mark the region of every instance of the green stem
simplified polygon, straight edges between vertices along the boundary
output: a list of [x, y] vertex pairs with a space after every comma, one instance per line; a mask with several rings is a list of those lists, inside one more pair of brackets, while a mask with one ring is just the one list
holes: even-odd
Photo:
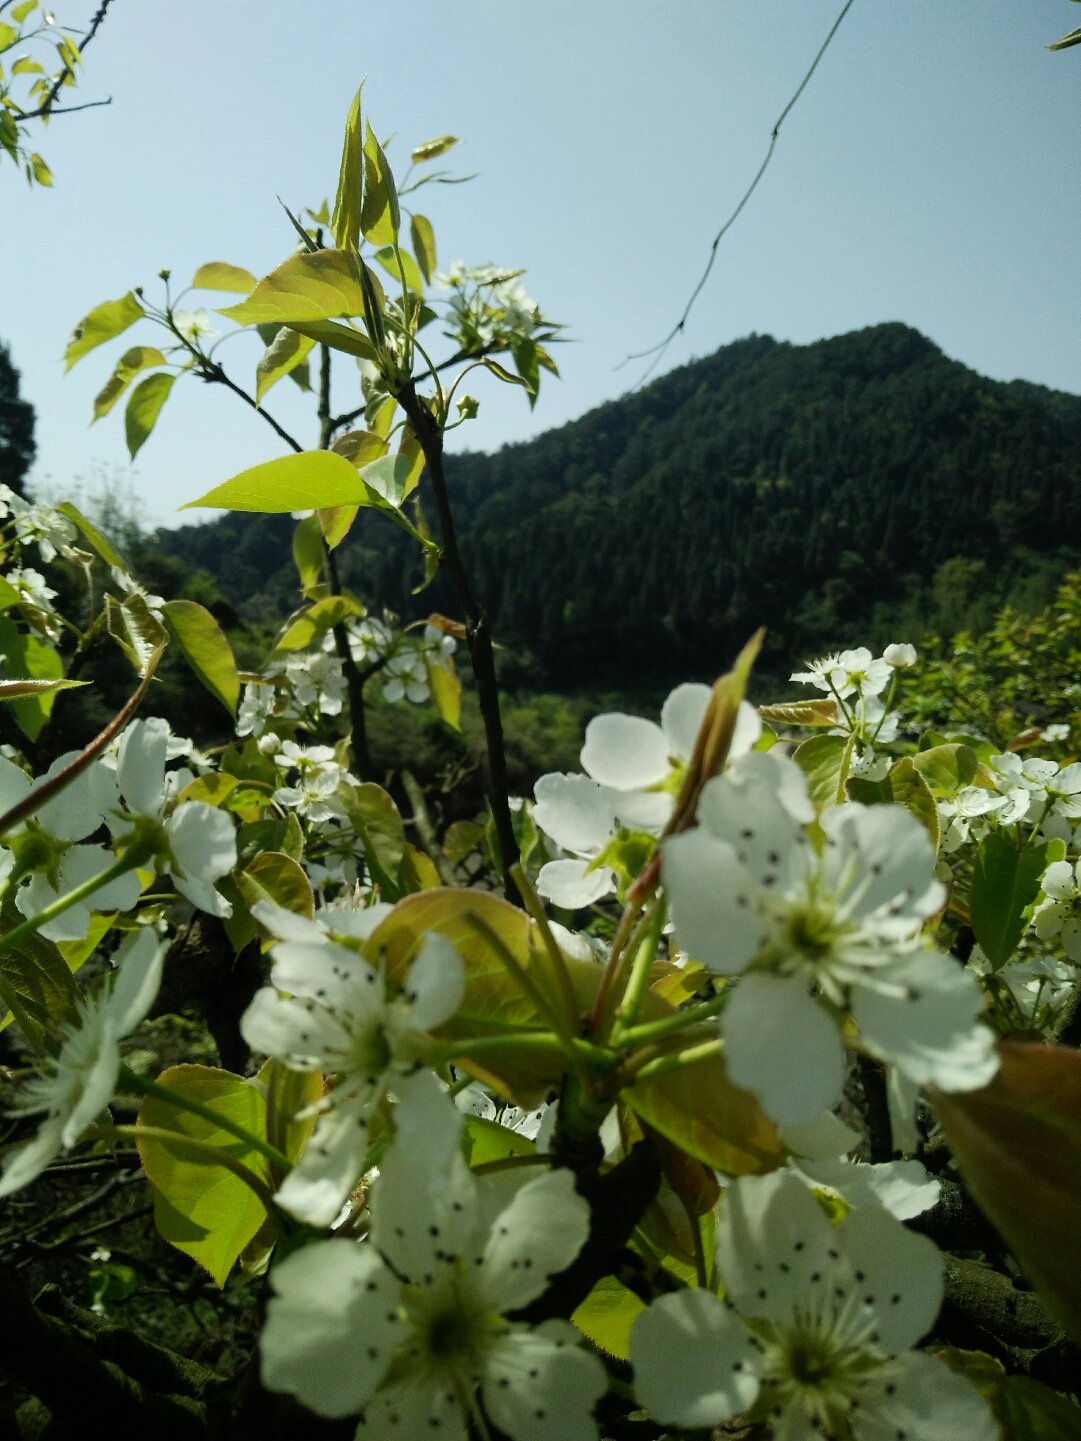
[[[431, 1065], [479, 1056], [498, 1051], [510, 1050], [563, 1058], [567, 1052], [567, 1043], [553, 1031], [520, 1031], [488, 1036], [469, 1037], [460, 1041], [438, 1040], [424, 1045], [423, 1057]], [[615, 1066], [618, 1058], [611, 1052], [572, 1036], [569, 1043], [572, 1050], [583, 1061], [609, 1067]]]
[[137, 1075], [126, 1066], [122, 1066], [118, 1083], [126, 1091], [160, 1100], [178, 1109], [186, 1110], [206, 1121], [217, 1129], [226, 1131], [263, 1156], [280, 1170], [282, 1175], [287, 1175], [292, 1168], [292, 1163], [286, 1155], [266, 1139], [253, 1134], [226, 1115], [184, 1093]]
[[153, 1140], [186, 1149], [198, 1158], [228, 1170], [249, 1187], [270, 1214], [274, 1214], [275, 1208], [273, 1193], [260, 1177], [234, 1157], [207, 1142], [164, 1127], [151, 1127], [140, 1125], [119, 1125], [93, 1128], [93, 1134], [101, 1138], [123, 1138]]
[[527, 913], [539, 928], [554, 975], [562, 1003], [568, 1027], [577, 1031], [580, 1019], [580, 1008], [563, 955], [552, 932], [544, 908], [519, 861], [509, 868]]
[[723, 1011], [730, 998], [725, 994], [679, 1011], [673, 1015], [658, 1020], [613, 1030], [612, 1044], [622, 1049], [654, 1043], [689, 1027], [705, 1022]]
[[646, 1082], [716, 1057], [722, 1054], [723, 1044], [719, 1038], [667, 1055], [646, 1059], [648, 1052], [642, 1054], [641, 1059], [632, 1056], [616, 1076], [622, 1085]]
[[616, 1010], [613, 1032], [633, 1026], [648, 991], [652, 969], [658, 951], [664, 920], [664, 906], [656, 901], [645, 917], [645, 932], [636, 950], [625, 990]]
[[483, 1163], [471, 1168], [472, 1175], [485, 1175], [507, 1170], [540, 1165], [549, 1165], [552, 1161], [548, 1154], [538, 1152], [511, 1156]]
[[8, 952], [39, 930], [41, 926], [50, 922], [116, 879], [144, 863], [148, 858], [147, 846], [139, 845], [127, 851], [110, 866], [59, 898], [44, 909], [0, 937], [0, 954]]

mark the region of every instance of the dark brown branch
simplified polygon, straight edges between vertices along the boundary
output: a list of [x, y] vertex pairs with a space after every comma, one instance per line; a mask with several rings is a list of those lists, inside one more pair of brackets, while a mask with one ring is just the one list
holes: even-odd
[[[55, 114], [72, 113], [76, 110], [90, 108], [95, 105], [106, 105], [111, 103], [111, 99], [91, 103], [56, 111], [52, 108], [70, 72], [66, 67], [54, 82], [41, 106], [33, 111], [19, 113], [16, 118], [21, 122]], [[93, 40], [104, 20], [112, 0], [103, 0], [93, 18], [87, 33], [79, 45], [80, 60]]]
[[427, 404], [417, 394], [413, 381], [408, 381], [397, 396], [423, 450], [440, 526], [441, 550], [440, 562], [448, 574], [466, 625], [466, 636], [486, 737], [490, 803], [494, 820], [505, 894], [516, 905], [521, 903], [509, 869], [520, 860], [509, 807], [507, 770], [491, 633], [486, 611], [475, 596], [459, 547], [444, 471], [442, 434]]
[[296, 453], [301, 453], [305, 448], [270, 415], [255, 399], [230, 378], [219, 363], [206, 357], [200, 356], [197, 374], [208, 383], [223, 384], [265, 420], [279, 437]]

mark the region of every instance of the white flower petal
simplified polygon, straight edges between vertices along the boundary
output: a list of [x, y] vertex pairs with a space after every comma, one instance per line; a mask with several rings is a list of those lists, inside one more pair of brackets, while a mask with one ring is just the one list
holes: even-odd
[[[234, 822], [229, 814], [201, 802], [186, 802], [177, 809], [166, 825], [170, 848], [183, 879], [211, 882], [223, 876], [237, 865], [237, 856]], [[174, 883], [179, 879], [173, 871]]]
[[635, 1394], [649, 1417], [663, 1424], [697, 1428], [710, 1427], [747, 1409], [754, 1402], [759, 1386], [756, 1365], [758, 1357], [750, 1342], [749, 1332], [710, 1291], [691, 1289], [660, 1297], [635, 1319], [630, 1338], [630, 1357], [634, 1370]]
[[513, 1311], [527, 1304], [545, 1291], [549, 1278], [565, 1269], [577, 1256], [589, 1235], [589, 1204], [575, 1190], [571, 1171], [559, 1168], [525, 1184], [495, 1220], [485, 1251], [482, 1278], [494, 1304], [504, 1311]]
[[821, 1158], [816, 1160], [799, 1160], [798, 1169], [811, 1183], [833, 1189], [852, 1207], [871, 1205], [881, 1206], [898, 1220], [905, 1220], [924, 1213], [936, 1204], [941, 1192], [941, 1186], [918, 1161], [911, 1160], [882, 1163], [870, 1165], [842, 1160]]
[[410, 965], [404, 988], [412, 1001], [408, 1026], [423, 1031], [432, 1030], [454, 1015], [463, 1002], [465, 994], [465, 969], [460, 954], [446, 937], [433, 932], [425, 936], [419, 952]]
[[825, 1009], [810, 997], [802, 980], [757, 973], [742, 977], [724, 1013], [725, 1062], [732, 1081], [756, 1094], [769, 1115], [782, 1125], [812, 1122], [838, 1102], [844, 1078], [844, 1052], [838, 1028]]
[[366, 1094], [358, 1097], [352, 1105], [341, 1104], [320, 1116], [305, 1151], [276, 1193], [277, 1203], [296, 1219], [316, 1227], [329, 1227], [335, 1220], [362, 1172], [368, 1145], [368, 1131], [363, 1104], [368, 1098]]
[[53, 1116], [45, 1119], [36, 1134], [30, 1140], [15, 1148], [5, 1155], [0, 1182], [0, 1199], [29, 1184], [37, 1178], [60, 1152], [63, 1146], [62, 1134], [65, 1119], [61, 1116]]
[[866, 986], [854, 989], [851, 1011], [862, 1039], [875, 1054], [892, 1063], [914, 1081], [922, 1085], [933, 1083], [948, 1091], [974, 1090], [988, 1083], [999, 1067], [993, 1032], [976, 1022], [983, 1001], [976, 978], [947, 956], [937, 952], [925, 952], [890, 967], [885, 978], [903, 988], [900, 995]]
[[240, 1019], [241, 1035], [252, 1050], [278, 1058], [294, 1070], [322, 1070], [345, 1054], [349, 1046], [350, 1032], [335, 1015], [323, 1007], [309, 1007], [307, 1000], [294, 996], [284, 997], [273, 987], [262, 987], [255, 995]]
[[764, 935], [764, 928], [755, 905], [757, 886], [728, 843], [715, 837], [702, 825], [672, 837], [662, 843], [662, 874], [677, 942], [692, 957], [721, 975], [738, 973], [752, 959]]
[[860, 1141], [859, 1134], [828, 1112], [813, 1122], [784, 1127], [780, 1133], [783, 1144], [800, 1157], [819, 1159], [842, 1157], [856, 1148]]
[[726, 1293], [744, 1316], [771, 1320], [783, 1328], [789, 1326], [798, 1310], [813, 1310], [815, 1290], [829, 1290], [834, 1278], [830, 1273], [836, 1250], [833, 1228], [808, 1188], [790, 1172], [778, 1170], [762, 1177], [741, 1177], [726, 1189], [717, 1227], [715, 1252]]
[[684, 683], [673, 690], [664, 702], [661, 713], [661, 728], [667, 742], [669, 753], [685, 763], [690, 759], [710, 700], [711, 688], [707, 685], [695, 683]]
[[880, 1345], [888, 1353], [896, 1353], [914, 1346], [931, 1329], [942, 1302], [944, 1261], [936, 1245], [927, 1237], [907, 1229], [884, 1210], [871, 1205], [850, 1211], [836, 1231], [853, 1267], [861, 1298], [874, 1309]]
[[169, 946], [152, 929], [145, 928], [126, 939], [116, 953], [117, 970], [108, 1004], [109, 1019], [115, 1035], [121, 1037], [128, 1035], [146, 1016], [159, 991], [163, 964]]
[[987, 1403], [967, 1379], [953, 1372], [943, 1363], [926, 1353], [912, 1352], [901, 1357], [878, 1379], [870, 1380], [861, 1395], [862, 1409], [859, 1430], [860, 1441], [895, 1441], [900, 1433], [918, 1441], [995, 1441], [1001, 1431]]
[[670, 768], [669, 743], [660, 727], [655, 723], [642, 718], [621, 713], [612, 713], [596, 717], [587, 724], [581, 758], [583, 769], [596, 781], [619, 790], [631, 790], [649, 787], [664, 779]]
[[601, 1361], [577, 1344], [577, 1333], [569, 1323], [551, 1320], [531, 1331], [514, 1331], [499, 1340], [487, 1363], [483, 1387], [484, 1406], [494, 1425], [516, 1441], [596, 1441], [597, 1427], [591, 1416], [594, 1406], [607, 1389], [607, 1378]]
[[538, 893], [553, 904], [567, 910], [577, 910], [592, 904], [615, 890], [615, 876], [612, 870], [603, 866], [590, 870], [588, 861], [567, 859], [548, 862], [539, 871], [536, 883]]
[[561, 848], [571, 852], [587, 855], [594, 854], [606, 844], [614, 828], [613, 798], [611, 792], [588, 777], [574, 774], [551, 773], [540, 777], [535, 786], [536, 803], [533, 810], [534, 823]]
[[402, 1326], [397, 1310], [398, 1284], [373, 1248], [333, 1239], [307, 1245], [273, 1267], [271, 1274], [272, 1295], [260, 1341], [263, 1383], [271, 1390], [293, 1394], [309, 1409], [324, 1417], [340, 1417], [361, 1411], [387, 1369]]
[[131, 813], [156, 818], [160, 815], [164, 801], [164, 779], [170, 728], [162, 718], [153, 717], [146, 720], [134, 720], [125, 730], [118, 745], [116, 775], [123, 797]]
[[435, 1435], [442, 1441], [466, 1441], [465, 1420], [455, 1392], [438, 1376], [409, 1374], [399, 1383], [380, 1389], [365, 1408], [355, 1433], [356, 1441], [418, 1441]]

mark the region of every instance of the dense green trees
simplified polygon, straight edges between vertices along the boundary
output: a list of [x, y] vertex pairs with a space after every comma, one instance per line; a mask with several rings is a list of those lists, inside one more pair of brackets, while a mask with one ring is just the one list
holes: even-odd
[[34, 414], [32, 406], [20, 396], [19, 373], [12, 363], [7, 346], [0, 342], [0, 482], [19, 493], [23, 490], [23, 480], [33, 461], [36, 449], [34, 439]]

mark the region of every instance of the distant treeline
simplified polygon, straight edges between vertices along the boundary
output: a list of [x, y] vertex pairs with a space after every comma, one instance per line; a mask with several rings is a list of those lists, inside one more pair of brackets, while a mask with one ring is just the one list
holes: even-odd
[[[902, 324], [885, 324], [803, 347], [752, 335], [529, 443], [449, 458], [448, 472], [464, 551], [503, 647], [504, 684], [561, 690], [604, 686], [649, 692], [678, 679], [713, 676], [758, 624], [770, 628], [765, 663], [781, 671], [793, 660], [841, 644], [915, 638], [924, 630], [981, 629], [1004, 601], [1032, 610], [1047, 602], [1061, 573], [1081, 562], [1081, 399], [1022, 382], [996, 383], [949, 359], [927, 338]], [[290, 518], [231, 515], [195, 528], [157, 534], [158, 545], [188, 566], [210, 572], [233, 607], [264, 619], [295, 604]], [[375, 513], [363, 513], [338, 557], [343, 581], [373, 606], [385, 605], [406, 618], [454, 605], [439, 581], [420, 597], [411, 595], [423, 572], [407, 538]]]

